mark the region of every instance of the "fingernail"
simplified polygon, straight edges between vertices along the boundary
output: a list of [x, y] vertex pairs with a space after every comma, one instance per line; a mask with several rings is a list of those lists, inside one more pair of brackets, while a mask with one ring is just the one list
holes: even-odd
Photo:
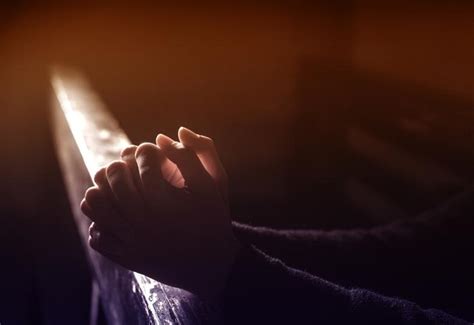
[[181, 126], [178, 131], [179, 134], [183, 132], [187, 135], [188, 135], [193, 138], [196, 139], [200, 138], [198, 137], [200, 136], [191, 130], [185, 127]]
[[171, 146], [175, 141], [169, 137], [163, 134], [159, 134], [157, 137], [157, 143], [159, 146], [159, 147], [163, 149], [165, 147]]

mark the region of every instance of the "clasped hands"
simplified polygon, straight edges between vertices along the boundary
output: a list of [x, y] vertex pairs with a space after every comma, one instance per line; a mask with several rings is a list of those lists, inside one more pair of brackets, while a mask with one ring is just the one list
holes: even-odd
[[205, 298], [216, 298], [224, 287], [233, 263], [240, 249], [240, 244], [233, 235], [230, 218], [227, 195], [227, 175], [220, 161], [212, 140], [182, 127], [178, 132], [179, 142], [161, 134], [157, 135], [156, 144], [146, 143], [136, 146], [129, 146], [122, 151], [120, 160], [111, 163], [97, 172], [94, 178], [95, 185], [87, 190], [81, 205], [82, 212], [93, 221], [89, 229], [89, 244], [91, 248], [124, 267], [143, 274], [169, 285], [182, 288]]

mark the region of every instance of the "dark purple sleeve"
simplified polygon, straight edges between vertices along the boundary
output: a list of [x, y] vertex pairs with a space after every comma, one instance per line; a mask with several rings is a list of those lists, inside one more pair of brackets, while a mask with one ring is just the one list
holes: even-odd
[[304, 272], [288, 267], [278, 260], [270, 257], [252, 247], [246, 247], [242, 251], [235, 264], [222, 300], [223, 316], [223, 323], [228, 324], [454, 324], [469, 324], [469, 323], [438, 310], [423, 309], [414, 303], [404, 300], [385, 297], [366, 290], [355, 289], [349, 290]]
[[367, 230], [333, 231], [277, 230], [266, 228], [260, 228], [234, 223], [234, 230], [238, 238], [243, 242], [256, 247], [272, 257], [276, 257], [292, 267], [348, 287], [363, 287], [392, 296], [400, 296], [428, 306], [435, 306], [448, 309], [457, 301], [472, 301], [472, 293], [474, 289], [472, 253], [474, 249], [474, 191], [471, 189], [442, 206], [411, 221], [400, 222]]

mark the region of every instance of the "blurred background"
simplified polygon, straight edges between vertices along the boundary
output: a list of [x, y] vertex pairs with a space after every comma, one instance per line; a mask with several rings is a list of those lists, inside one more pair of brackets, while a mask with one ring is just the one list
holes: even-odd
[[214, 3], [169, 3], [86, 1], [68, 4], [51, 1], [21, 1], [0, 5], [0, 80], [1, 202], [0, 251], [3, 262], [0, 274], [0, 318], [55, 324], [88, 322], [89, 273], [75, 229], [53, 145], [49, 118], [50, 66], [56, 63], [81, 69], [135, 144], [153, 140], [158, 132], [176, 137], [177, 128], [183, 125], [214, 138], [230, 178], [231, 204], [235, 220], [283, 228], [337, 228], [368, 227], [414, 216], [436, 206], [470, 184], [474, 175], [474, 110], [474, 3], [467, 1], [398, 1], [388, 2], [356, 0], [350, 1], [297, 1]]

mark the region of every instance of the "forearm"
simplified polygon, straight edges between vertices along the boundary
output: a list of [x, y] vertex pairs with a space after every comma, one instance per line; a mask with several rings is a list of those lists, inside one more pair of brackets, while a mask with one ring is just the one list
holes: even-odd
[[308, 324], [370, 323], [399, 324], [435, 324], [439, 323], [464, 324], [468, 323], [437, 310], [425, 310], [413, 303], [403, 300], [384, 297], [365, 290], [348, 290], [304, 272], [287, 267], [280, 261], [267, 256], [255, 249], [248, 247], [243, 250], [236, 263], [222, 300], [225, 322], [230, 324], [271, 323], [277, 324], [284, 323]]
[[329, 232], [308, 230], [277, 230], [265, 228], [257, 228], [234, 223], [234, 232], [241, 241], [255, 246], [271, 256], [281, 259], [288, 265], [344, 285], [369, 288], [392, 295], [399, 295], [413, 299], [431, 301], [426, 292], [432, 288], [443, 290], [447, 295], [452, 294], [458, 297], [463, 288], [472, 288], [474, 284], [470, 275], [471, 269], [466, 261], [474, 245], [472, 213], [474, 203], [472, 188], [443, 206], [409, 222], [402, 222], [366, 230], [334, 231]]
[[344, 273], [351, 273], [346, 276], [354, 277], [355, 268], [363, 268], [373, 266], [373, 261], [376, 257], [378, 251], [377, 246], [381, 246], [378, 239], [371, 236], [368, 231], [333, 231], [329, 232], [316, 230], [279, 230], [262, 227], [254, 227], [243, 224], [233, 223], [233, 227], [236, 237], [243, 242], [256, 247], [271, 256], [280, 259], [290, 266], [313, 274], [317, 274], [327, 278], [344, 281], [346, 277]]

